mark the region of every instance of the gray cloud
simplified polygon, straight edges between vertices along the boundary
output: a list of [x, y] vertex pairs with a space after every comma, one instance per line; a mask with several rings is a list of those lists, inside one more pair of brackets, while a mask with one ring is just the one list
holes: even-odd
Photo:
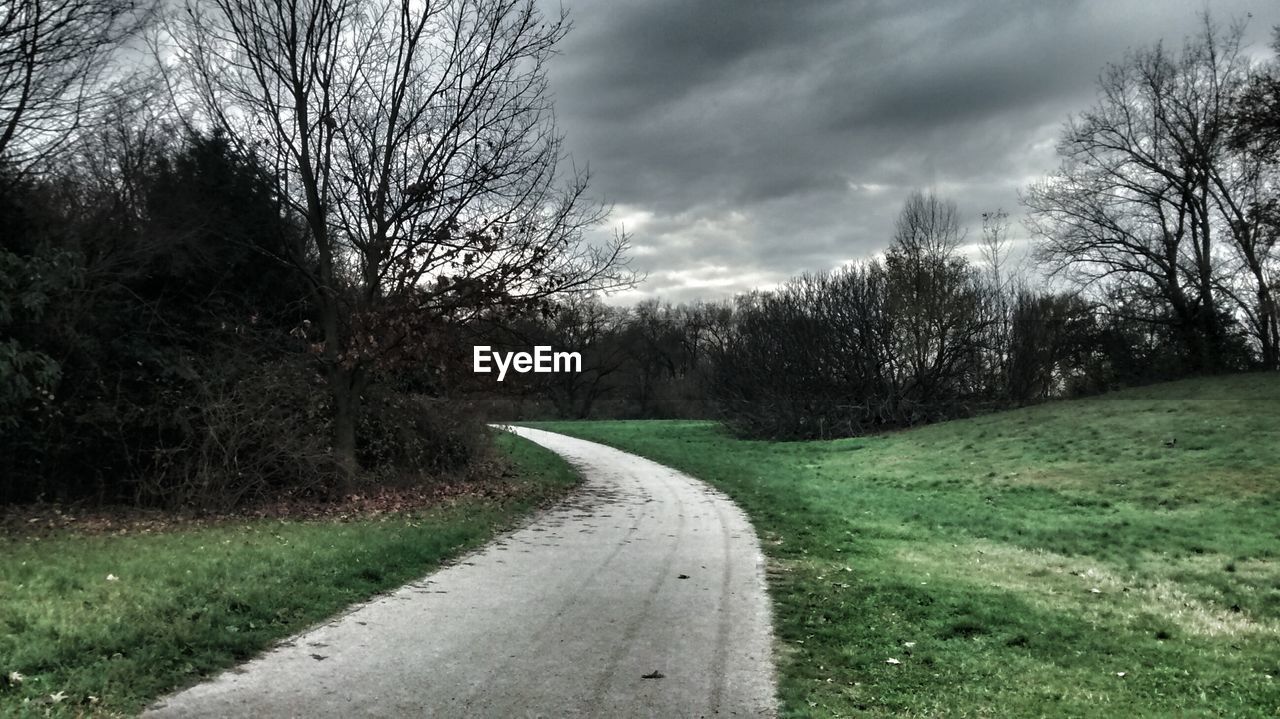
[[[594, 192], [617, 205], [612, 223], [623, 223], [636, 242], [635, 265], [649, 272], [649, 280], [620, 301], [655, 295], [674, 300], [716, 298], [872, 255], [886, 246], [894, 215], [913, 188], [932, 188], [957, 202], [975, 226], [980, 212], [1001, 207], [1016, 215], [1018, 188], [1055, 167], [1054, 144], [1063, 121], [1092, 103], [1094, 80], [1106, 62], [1120, 60], [1127, 49], [1181, 38], [1195, 29], [1199, 1], [1083, 0], [1043, 3], [1008, 0], [846, 2], [841, 0], [564, 0], [575, 25], [551, 67], [558, 117], [574, 162], [592, 167]], [[1272, 0], [1220, 0], [1211, 7], [1219, 23], [1251, 14], [1249, 40], [1262, 49], [1280, 18], [1280, 7]]]

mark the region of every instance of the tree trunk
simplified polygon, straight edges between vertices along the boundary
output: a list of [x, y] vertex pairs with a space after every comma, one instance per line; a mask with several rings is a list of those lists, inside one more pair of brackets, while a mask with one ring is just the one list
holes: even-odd
[[1270, 370], [1280, 369], [1280, 322], [1277, 317], [1274, 297], [1267, 286], [1263, 283], [1258, 293], [1260, 334], [1262, 362], [1265, 369]]
[[357, 458], [356, 427], [361, 408], [361, 397], [364, 387], [364, 374], [359, 368], [351, 369], [336, 367], [330, 370], [328, 379], [334, 403], [333, 413], [334, 425], [333, 453], [339, 464], [345, 471], [348, 489], [360, 469]]
[[1224, 361], [1224, 329], [1218, 314], [1217, 303], [1214, 293], [1212, 250], [1212, 227], [1209, 206], [1209, 188], [1207, 175], [1203, 175], [1198, 179], [1197, 196], [1193, 218], [1198, 226], [1198, 233], [1192, 233], [1200, 235], [1197, 247], [1198, 291], [1201, 296], [1200, 324], [1203, 335], [1199, 363], [1201, 371], [1207, 374], [1215, 374], [1221, 371]]

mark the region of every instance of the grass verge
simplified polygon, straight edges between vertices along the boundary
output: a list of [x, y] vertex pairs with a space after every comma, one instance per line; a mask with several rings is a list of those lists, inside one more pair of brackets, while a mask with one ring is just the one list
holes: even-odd
[[562, 495], [579, 480], [577, 474], [555, 454], [515, 436], [500, 432], [495, 440], [513, 464], [496, 498], [466, 497], [423, 510], [337, 521], [244, 520], [157, 533], [93, 535], [60, 532], [52, 536], [0, 537], [0, 716], [130, 715], [168, 691], [250, 657], [273, 643], [364, 599], [425, 574], [446, 559], [481, 543], [531, 509]]
[[689, 472], [727, 492], [751, 515], [768, 556], [779, 646], [781, 711], [785, 717], [906, 716], [987, 716], [1274, 717], [1280, 708], [1280, 376], [1248, 375], [1168, 384], [1083, 400], [1057, 403], [877, 436], [822, 442], [773, 443], [733, 440], [712, 423], [675, 421], [542, 423], [537, 426], [617, 446]]

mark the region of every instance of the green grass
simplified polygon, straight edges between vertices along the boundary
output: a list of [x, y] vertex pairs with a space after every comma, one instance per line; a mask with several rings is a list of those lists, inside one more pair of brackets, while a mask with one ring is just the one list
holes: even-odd
[[[270, 644], [327, 617], [354, 603], [423, 575], [449, 557], [480, 544], [534, 506], [560, 495], [577, 481], [577, 474], [554, 453], [502, 432], [496, 440], [515, 463], [517, 485], [503, 501], [473, 498], [422, 511], [347, 522], [256, 520], [154, 534], [82, 536], [64, 533], [50, 538], [0, 539], [0, 716], [75, 715], [81, 713], [108, 715], [131, 714], [166, 692], [252, 656]], [[25, 677], [17, 686], [4, 678], [15, 670]], [[53, 705], [50, 695], [66, 697]]]
[[1092, 399], [1057, 403], [877, 436], [823, 442], [775, 443], [734, 440], [709, 422], [551, 422], [539, 426], [618, 446], [687, 471], [729, 493], [752, 517], [767, 555], [778, 643], [783, 716], [977, 716], [1280, 717], [1280, 377], [1273, 374], [1171, 383]]

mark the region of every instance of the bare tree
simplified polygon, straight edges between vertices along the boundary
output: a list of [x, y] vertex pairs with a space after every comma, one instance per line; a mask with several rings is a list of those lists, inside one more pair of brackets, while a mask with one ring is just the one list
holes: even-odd
[[415, 361], [415, 316], [466, 316], [495, 305], [535, 304], [557, 294], [623, 286], [634, 280], [624, 267], [625, 235], [600, 248], [584, 242], [584, 231], [604, 219], [606, 209], [586, 202], [587, 174], [573, 171], [564, 183], [559, 168], [562, 153], [547, 89], [546, 62], [569, 27], [564, 16], [544, 18], [531, 0], [212, 0], [191, 3], [170, 23], [183, 84], [177, 94], [204, 119], [276, 166], [280, 196], [288, 211], [306, 220], [308, 242], [287, 258], [310, 281], [320, 322], [315, 345], [333, 395], [337, 454], [354, 467], [355, 419], [373, 368], [391, 361]]
[[1201, 31], [1176, 54], [1159, 45], [1130, 54], [1122, 63], [1108, 66], [1101, 75], [1097, 106], [1069, 123], [1058, 148], [1064, 162], [1055, 176], [1030, 188], [1023, 199], [1030, 210], [1028, 225], [1043, 240], [1038, 257], [1054, 274], [1071, 277], [1080, 287], [1096, 287], [1103, 296], [1136, 298], [1135, 305], [1159, 308], [1146, 322], [1170, 324], [1180, 337], [1191, 369], [1212, 370], [1222, 366], [1228, 343], [1228, 323], [1238, 314], [1249, 320], [1265, 355], [1274, 356], [1274, 307], [1264, 254], [1273, 251], [1259, 240], [1259, 228], [1248, 214], [1262, 188], [1255, 161], [1230, 150], [1230, 111], [1248, 76], [1248, 64], [1240, 50], [1241, 26], [1221, 31], [1205, 15]]
[[1272, 49], [1277, 55], [1270, 64], [1258, 69], [1251, 77], [1247, 86], [1237, 101], [1232, 113], [1233, 127], [1233, 144], [1274, 162], [1280, 159], [1280, 25], [1273, 29]]
[[72, 136], [85, 118], [98, 113], [100, 104], [113, 95], [106, 83], [114, 69], [110, 59], [123, 41], [139, 29], [150, 16], [154, 3], [140, 3], [133, 0], [8, 0], [0, 6], [0, 159], [23, 166], [56, 150]]
[[643, 417], [650, 416], [658, 385], [677, 377], [683, 368], [682, 352], [685, 348], [681, 328], [675, 318], [675, 309], [669, 304], [664, 304], [656, 299], [649, 299], [636, 304], [627, 328], [630, 348], [635, 369], [636, 396], [639, 406], [639, 414]]
[[957, 208], [954, 202], [940, 199], [932, 192], [927, 194], [915, 190], [908, 197], [895, 223], [893, 245], [907, 255], [921, 261], [934, 260], [952, 255], [964, 239]]
[[590, 417], [598, 401], [614, 387], [629, 358], [623, 336], [630, 317], [626, 309], [610, 307], [597, 296], [577, 294], [558, 303], [536, 330], [536, 341], [558, 347], [570, 347], [582, 354], [582, 372], [555, 373], [538, 382], [555, 405], [559, 416], [581, 419]]
[[1009, 235], [1009, 223], [1008, 214], [1001, 209], [993, 212], [982, 212], [982, 232], [979, 244], [979, 253], [996, 289], [1003, 293], [1009, 280], [1008, 273], [1008, 263], [1012, 244]]
[[999, 388], [1007, 388], [1010, 363], [1011, 320], [1010, 301], [1012, 295], [1008, 264], [1011, 249], [1008, 214], [1001, 209], [982, 213], [982, 227], [978, 250], [989, 277], [990, 286], [987, 293], [991, 301], [991, 309], [994, 314], [988, 348], [994, 372], [990, 373], [994, 392], [999, 392]]
[[[1230, 144], [1237, 160], [1229, 179], [1215, 178], [1229, 191], [1221, 192], [1220, 208], [1233, 222], [1232, 228], [1240, 248], [1239, 267], [1252, 282], [1255, 302], [1253, 311], [1247, 312], [1249, 322], [1259, 340], [1263, 365], [1271, 369], [1280, 368], [1280, 310], [1277, 299], [1280, 288], [1280, 144], [1280, 58], [1273, 58], [1272, 62], [1255, 71], [1236, 100], [1230, 116], [1231, 126]], [[1272, 49], [1280, 56], [1280, 27], [1276, 27]]]
[[896, 230], [885, 260], [890, 312], [896, 318], [895, 349], [890, 356], [899, 369], [896, 374], [905, 384], [902, 396], [915, 400], [926, 398], [933, 400], [960, 393], [972, 359], [976, 334], [985, 329], [985, 318], [977, 312], [980, 296], [970, 268], [957, 251], [964, 237], [955, 203], [939, 199], [936, 195], [915, 192], [906, 201], [895, 225]]

